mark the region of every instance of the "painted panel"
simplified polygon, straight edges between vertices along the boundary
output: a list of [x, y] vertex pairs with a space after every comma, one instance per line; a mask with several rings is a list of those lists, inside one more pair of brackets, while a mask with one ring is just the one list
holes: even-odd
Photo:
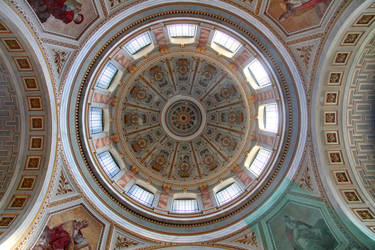
[[98, 249], [100, 244], [100, 240], [102, 237], [103, 225], [99, 222], [90, 214], [87, 211], [84, 207], [80, 206], [69, 209], [54, 214], [50, 217], [44, 230], [33, 248], [34, 250], [49, 249]]
[[292, 33], [310, 28], [319, 24], [325, 13], [331, 1], [332, 0], [270, 0], [269, 6], [267, 11], [269, 15], [275, 19], [284, 30], [288, 33]]
[[73, 38], [78, 38], [83, 31], [87, 29], [87, 28], [97, 16], [97, 12], [95, 10], [95, 5], [92, 0], [27, 0], [42, 24], [45, 30], [56, 34], [65, 36]]
[[320, 250], [329, 249], [334, 249], [338, 244], [338, 243], [325, 222], [319, 209], [304, 206], [293, 202], [288, 202], [269, 222], [269, 226], [274, 244], [276, 249], [322, 249]]

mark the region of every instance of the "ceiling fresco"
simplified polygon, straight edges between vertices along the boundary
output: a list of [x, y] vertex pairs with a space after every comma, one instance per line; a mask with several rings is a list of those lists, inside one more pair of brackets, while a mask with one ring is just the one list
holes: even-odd
[[118, 97], [122, 104], [117, 106], [116, 117], [121, 118], [114, 133], [119, 134], [121, 147], [125, 150], [124, 154], [129, 156], [129, 160], [133, 162], [152, 179], [159, 179], [161, 183], [166, 182], [165, 178], [171, 179], [171, 184], [194, 183], [202, 184], [213, 175], [221, 172], [238, 159], [249, 136], [249, 125], [247, 114], [250, 108], [242, 87], [228, 72], [212, 61], [202, 58], [184, 55], [183, 57], [176, 57], [157, 58], [157, 62], [145, 67], [145, 70], [131, 80], [123, 79], [128, 83], [125, 90], [118, 90], [123, 93]]
[[293, 33], [308, 29], [313, 27], [319, 25], [327, 10], [332, 0], [308, 0], [294, 1], [275, 0], [269, 2], [268, 8], [266, 10], [268, 15], [270, 15], [275, 21], [279, 25], [288, 33]]
[[[0, 249], [319, 249], [375, 249], [374, 162], [374, 58], [375, 2], [371, 0], [222, 0], [218, 1], [124, 0], [7, 0], [0, 3]], [[173, 38], [169, 27], [173, 24], [193, 24], [196, 28], [194, 36]], [[256, 58], [270, 79], [270, 85], [260, 87], [250, 67]], [[266, 106], [276, 103], [276, 130], [266, 130]], [[225, 41], [215, 41], [216, 31], [223, 32], [241, 46], [232, 51], [225, 47]], [[109, 63], [117, 69], [107, 87], [97, 86]], [[146, 32], [151, 40], [135, 52], [127, 49], [130, 43]], [[196, 210], [181, 213], [174, 210], [175, 202], [196, 201]], [[236, 185], [240, 191], [221, 204], [218, 193]], [[135, 187], [153, 198], [150, 203], [145, 202], [131, 192]], [[251, 169], [262, 151], [264, 163], [258, 173]], [[92, 130], [95, 118], [100, 120], [97, 133]], [[95, 108], [101, 114], [92, 119]]]
[[51, 33], [60, 36], [64, 36], [69, 38], [78, 39], [81, 34], [87, 29], [98, 16], [95, 3], [90, 0], [78, 1], [74, 0], [60, 1], [29, 0], [28, 0], [28, 2], [39, 20], [43, 28], [47, 33]]

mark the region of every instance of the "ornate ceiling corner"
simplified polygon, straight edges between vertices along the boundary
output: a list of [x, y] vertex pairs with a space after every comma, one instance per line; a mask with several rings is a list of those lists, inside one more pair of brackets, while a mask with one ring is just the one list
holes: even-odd
[[259, 15], [263, 17], [265, 21], [271, 25], [282, 36], [284, 41], [290, 41], [302, 39], [304, 40], [308, 37], [313, 38], [321, 35], [335, 23], [337, 19], [341, 15], [351, 2], [347, 0], [343, 1], [335, 1], [331, 0], [299, 2], [295, 3], [289, 3], [289, 1], [279, 0], [275, 0], [273, 1], [261, 1], [265, 3], [261, 8]]
[[54, 78], [55, 88], [56, 93], [60, 92], [61, 83], [63, 80], [65, 71], [69, 67], [69, 63], [74, 52], [74, 50], [66, 47], [62, 47], [44, 43], [47, 52], [47, 56], [52, 72]]
[[261, 234], [261, 226], [258, 222], [255, 224], [250, 225], [252, 226], [248, 226], [241, 230], [237, 232], [233, 233], [228, 237], [220, 241], [218, 241], [215, 243], [226, 245], [231, 247], [230, 249], [263, 249], [265, 248], [265, 244], [263, 241]]
[[256, 232], [248, 232], [237, 239], [233, 240], [233, 242], [248, 246], [254, 249], [258, 249], [260, 247], [260, 243], [259, 245], [257, 237], [255, 233]]
[[311, 145], [306, 145], [306, 149], [302, 160], [299, 169], [299, 171], [295, 178], [295, 182], [299, 190], [299, 191], [306, 192], [316, 197], [322, 197], [322, 194], [320, 192], [319, 184], [318, 182], [320, 181], [318, 173], [315, 171], [314, 166], [312, 161], [313, 161], [311, 150]]
[[69, 174], [65, 171], [66, 167], [62, 159], [61, 153], [60, 153], [58, 161], [58, 170], [56, 174], [54, 187], [53, 188], [52, 195], [49, 201], [51, 203], [50, 206], [54, 203], [56, 203], [56, 201], [63, 200], [79, 195], [79, 194], [76, 189], [71, 182]]
[[62, 142], [60, 136], [59, 138], [57, 148], [57, 160], [56, 158], [57, 166], [56, 171], [54, 177], [54, 182], [51, 191], [52, 194], [49, 200], [50, 203], [49, 206], [54, 205], [54, 203], [60, 203], [64, 200], [76, 200], [81, 198], [82, 192], [77, 185], [76, 181], [72, 176], [63, 148]]
[[291, 50], [294, 56], [298, 66], [300, 75], [303, 77], [303, 82], [306, 95], [309, 103], [310, 103], [310, 98], [312, 89], [311, 84], [311, 79], [312, 75], [311, 74], [314, 66], [314, 62], [317, 55], [318, 49], [320, 45], [321, 39], [313, 39], [308, 41], [296, 44], [290, 45]]
[[124, 236], [117, 235], [115, 246], [116, 249], [120, 249], [123, 248], [128, 249], [139, 245], [140, 243], [129, 238]]
[[73, 192], [72, 186], [71, 186], [69, 182], [65, 177], [62, 171], [61, 173], [57, 190], [56, 195], [58, 196]]

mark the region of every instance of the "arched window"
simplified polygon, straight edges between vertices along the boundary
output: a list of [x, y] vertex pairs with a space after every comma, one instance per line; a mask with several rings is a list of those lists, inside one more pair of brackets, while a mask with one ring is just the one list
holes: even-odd
[[196, 25], [192, 24], [170, 24], [172, 25], [167, 25], [168, 32], [170, 37], [175, 38], [190, 38], [195, 36], [196, 32]]
[[111, 83], [115, 76], [118, 70], [113, 64], [109, 62], [104, 68], [101, 73], [96, 84], [96, 87], [103, 89], [107, 89]]
[[242, 193], [242, 190], [240, 186], [235, 182], [232, 183], [217, 191], [215, 195], [219, 206], [220, 206], [234, 199]]
[[234, 53], [240, 48], [241, 44], [235, 39], [229, 35], [220, 31], [216, 30], [214, 34], [213, 41], [215, 43], [223, 47], [233, 53]]
[[244, 72], [247, 73], [249, 73], [251, 77], [255, 81], [256, 85], [260, 88], [267, 86], [271, 84], [271, 81], [269, 77], [267, 72], [259, 60], [255, 59], [250, 62], [250, 63], [246, 68], [248, 72]]
[[99, 161], [102, 167], [107, 174], [112, 178], [118, 173], [120, 172], [120, 168], [119, 167], [113, 158], [110, 152], [106, 151], [105, 152], [98, 154], [97, 155]]
[[[252, 159], [247, 159], [245, 162], [245, 165], [249, 170], [252, 173], [257, 177], [262, 173], [268, 162], [271, 155], [271, 151], [268, 150], [263, 148], [259, 148], [254, 159], [251, 163], [251, 165], [249, 161]], [[251, 151], [248, 157], [249, 158], [251, 157]]]
[[101, 133], [103, 130], [103, 111], [101, 108], [95, 107], [90, 107], [89, 116], [89, 121], [90, 133], [93, 134]]
[[269, 104], [261, 105], [259, 108], [258, 116], [259, 124], [260, 129], [270, 132], [275, 133], [278, 131], [279, 122], [279, 118], [277, 104], [275, 103], [267, 103]]
[[216, 29], [212, 40], [211, 47], [219, 53], [225, 56], [229, 57], [233, 57], [236, 52], [238, 51], [241, 46], [241, 43], [229, 35], [220, 31], [217, 30]]
[[167, 25], [168, 35], [169, 33], [169, 39], [171, 43], [180, 44], [187, 44], [194, 43], [197, 29], [197, 26], [193, 24], [182, 24], [178, 23], [180, 24], [175, 24]]
[[172, 212], [177, 213], [195, 213], [199, 211], [198, 204], [196, 199], [176, 199], [174, 200], [173, 201], [172, 208]]
[[127, 194], [132, 198], [137, 201], [147, 206], [152, 206], [154, 198], [154, 194], [148, 190], [143, 187], [139, 185], [133, 185], [130, 189]]
[[144, 32], [146, 33], [143, 33], [134, 38], [127, 43], [126, 42], [125, 48], [129, 53], [129, 54], [133, 55], [135, 54], [144, 48], [151, 44], [151, 38], [149, 32]]

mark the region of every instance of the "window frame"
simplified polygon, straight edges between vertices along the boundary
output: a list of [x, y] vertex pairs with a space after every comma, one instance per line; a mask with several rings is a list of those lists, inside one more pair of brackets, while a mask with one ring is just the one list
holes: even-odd
[[[102, 89], [108, 89], [110, 85], [111, 85], [119, 70], [118, 69], [113, 63], [109, 62], [108, 62], [101, 72], [96, 82], [95, 87]], [[110, 80], [106, 81], [107, 82], [103, 82], [106, 78]], [[110, 76], [107, 75], [110, 74]], [[111, 71], [113, 72], [108, 72]], [[113, 70], [114, 69], [116, 70]]]
[[[215, 30], [213, 36], [211, 40], [211, 48], [217, 52], [221, 55], [231, 58], [238, 52], [243, 45], [242, 43], [235, 38], [228, 34], [219, 30]], [[236, 44], [233, 49], [229, 46], [233, 46], [230, 44], [231, 45], [226, 44], [230, 39], [232, 44]], [[222, 36], [225, 38], [221, 39], [217, 39], [218, 36]], [[222, 40], [226, 40], [227, 41], [223, 42], [222, 41]]]
[[[153, 43], [150, 32], [148, 31], [145, 32], [140, 34], [133, 38], [124, 45], [125, 50], [131, 55], [134, 56], [143, 50], [148, 47]], [[144, 45], [139, 46], [140, 41], [138, 40], [142, 38], [142, 37], [146, 37], [146, 35], [148, 41], [143, 44]], [[134, 49], [135, 48], [128, 48], [131, 46], [136, 47], [135, 43], [138, 43], [138, 48]]]
[[[153, 203], [155, 199], [155, 194], [146, 188], [141, 185], [137, 184], [135, 184], [131, 186], [131, 188], [127, 191], [127, 195], [136, 201], [146, 206], [152, 207]], [[141, 199], [144, 194], [147, 194], [152, 196], [152, 200], [148, 199], [148, 201], [145, 199]], [[134, 192], [136, 192], [141, 195], [138, 196], [136, 194], [135, 196]], [[138, 188], [138, 191], [132, 191], [137, 188]]]
[[[235, 199], [243, 193], [243, 190], [239, 184], [235, 181], [234, 181], [215, 192], [215, 196], [218, 206], [221, 206], [226, 204], [230, 202]], [[221, 194], [224, 192], [230, 192], [232, 191], [227, 189], [233, 187], [236, 186], [236, 190], [233, 191], [237, 191], [234, 195], [230, 196], [230, 194], [231, 193], [225, 194], [225, 193], [222, 195], [224, 196], [226, 195], [231, 197], [224, 198], [220, 198], [220, 194]]]
[[[115, 160], [112, 154], [108, 151], [103, 151], [105, 152], [98, 153], [97, 156], [100, 165], [106, 174], [112, 179], [118, 174], [121, 170], [119, 166]], [[115, 170], [115, 171], [112, 170], [116, 169]]]
[[[236, 39], [230, 35], [226, 33], [219, 30], [215, 30], [214, 33], [212, 40], [212, 43], [214, 43], [218, 45], [233, 54], [234, 54], [241, 48], [242, 44]], [[234, 48], [232, 50], [226, 43], [231, 40], [232, 45], [233, 43], [236, 44]], [[221, 38], [226, 39], [225, 43], [224, 43], [217, 39], [218, 36], [221, 36]]]
[[[254, 58], [245, 68], [250, 75], [254, 81], [258, 88], [263, 88], [271, 85], [272, 83], [269, 74], [263, 64], [256, 58]], [[252, 65], [256, 65], [255, 64], [259, 66], [260, 68], [264, 73], [263, 77], [262, 78], [258, 77], [251, 68]], [[262, 83], [262, 82], [266, 82], [267, 83]], [[259, 71], [259, 68], [258, 69]], [[264, 80], [265, 79], [267, 80]]]
[[[279, 115], [278, 104], [275, 102], [271, 102], [273, 103], [269, 103], [265, 104], [264, 108], [263, 121], [263, 126], [262, 130], [274, 133], [277, 133], [279, 129]], [[272, 107], [272, 110], [269, 109]]]
[[[104, 113], [102, 108], [90, 106], [89, 109], [89, 126], [90, 134], [92, 135], [102, 133], [104, 129], [104, 123], [103, 119]], [[99, 111], [100, 109], [100, 119], [97, 117], [96, 116], [94, 120], [93, 117], [93, 110]], [[100, 122], [100, 126], [95, 124], [99, 124]], [[98, 127], [100, 127], [100, 131], [99, 129]], [[92, 126], [95, 125], [94, 127]], [[99, 117], [99, 114], [98, 115]]]
[[[249, 171], [257, 178], [262, 174], [269, 162], [272, 154], [272, 151], [263, 147], [260, 147], [253, 159], [249, 165], [250, 166], [246, 166]], [[269, 154], [265, 157], [262, 156], [264, 155], [259, 155], [266, 151]], [[259, 158], [259, 157], [263, 157], [264, 158]], [[262, 160], [265, 159], [267, 160]]]
[[[179, 214], [184, 214], [195, 213], [199, 212], [199, 207], [197, 199], [193, 198], [178, 198], [173, 200], [172, 205], [171, 212]], [[181, 210], [176, 209], [176, 202], [180, 202], [181, 201], [194, 201], [196, 202], [192, 205], [192, 209], [188, 210], [189, 209]], [[186, 204], [183, 205], [181, 205], [186, 207]]]
[[[186, 23], [176, 23], [172, 24], [165, 25], [167, 26], [168, 36], [171, 38], [193, 38], [196, 36], [197, 30], [197, 26], [196, 24]], [[193, 33], [190, 35], [191, 34], [187, 35], [182, 34], [180, 35], [172, 35], [173, 32], [177, 32], [175, 31], [173, 31], [172, 28], [177, 28], [177, 26], [182, 26], [182, 28], [185, 26], [189, 26], [188, 29], [187, 33]], [[184, 33], [184, 31], [180, 32], [183, 33]], [[190, 29], [191, 28], [193, 29]]]

